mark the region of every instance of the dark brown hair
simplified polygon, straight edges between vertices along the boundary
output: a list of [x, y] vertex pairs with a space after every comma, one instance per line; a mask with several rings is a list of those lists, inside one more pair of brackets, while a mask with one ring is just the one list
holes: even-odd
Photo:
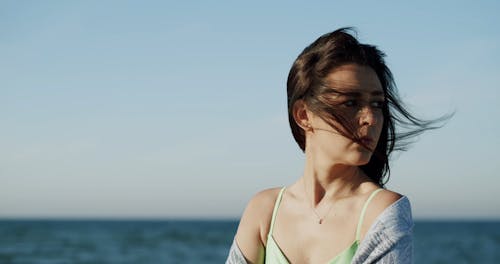
[[[287, 83], [288, 112], [291, 130], [295, 140], [303, 151], [305, 150], [305, 132], [295, 121], [293, 115], [293, 108], [296, 100], [303, 100], [310, 110], [319, 116], [343, 135], [357, 142], [362, 144], [349, 121], [343, 115], [339, 109], [327, 103], [321, 95], [328, 89], [333, 89], [326, 85], [325, 81], [327, 76], [334, 68], [351, 63], [369, 67], [374, 70], [382, 86], [385, 98], [385, 104], [381, 107], [384, 119], [381, 134], [377, 145], [369, 162], [360, 167], [372, 180], [382, 186], [387, 182], [390, 172], [389, 157], [394, 150], [405, 150], [411, 139], [427, 130], [437, 128], [434, 124], [448, 118], [447, 116], [428, 121], [417, 118], [406, 109], [398, 95], [392, 74], [384, 60], [385, 54], [375, 46], [360, 43], [350, 32], [354, 32], [353, 28], [342, 28], [323, 35], [303, 50], [293, 64], [289, 73]], [[339, 128], [335, 123], [341, 124]]]

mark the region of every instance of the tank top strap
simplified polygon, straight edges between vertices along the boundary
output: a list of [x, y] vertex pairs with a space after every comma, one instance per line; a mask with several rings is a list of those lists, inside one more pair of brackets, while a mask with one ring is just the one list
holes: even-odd
[[283, 193], [286, 187], [283, 187], [280, 191], [277, 197], [274, 207], [272, 215], [272, 217], [269, 231], [268, 236], [272, 236], [274, 227], [274, 224], [279, 206], [282, 198]]
[[379, 188], [372, 192], [366, 201], [362, 209], [359, 219], [356, 231], [356, 239], [359, 243], [361, 227], [363, 222], [366, 210], [369, 204], [376, 194], [385, 189], [381, 188]]

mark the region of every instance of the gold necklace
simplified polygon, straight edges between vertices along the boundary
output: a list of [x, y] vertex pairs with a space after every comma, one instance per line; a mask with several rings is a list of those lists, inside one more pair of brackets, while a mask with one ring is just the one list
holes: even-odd
[[[322, 217], [318, 214], [313, 205], [313, 202], [308, 200], [310, 199], [308, 198], [306, 198], [308, 201], [311, 208], [313, 212], [316, 216], [318, 219], [318, 224], [322, 224], [324, 220], [324, 218], [328, 216], [328, 214], [332, 208], [334, 204], [332, 203], [325, 214]], [[303, 177], [303, 184], [306, 197], [308, 197], [307, 189], [305, 185], [305, 180]]]

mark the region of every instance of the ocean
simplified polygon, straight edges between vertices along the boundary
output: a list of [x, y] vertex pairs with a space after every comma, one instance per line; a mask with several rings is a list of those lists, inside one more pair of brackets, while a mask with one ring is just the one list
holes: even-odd
[[[156, 221], [134, 220], [0, 220], [0, 264], [13, 264], [114, 263], [119, 264], [135, 263], [143, 264], [156, 263], [224, 263], [226, 257], [238, 224], [237, 220], [168, 220]], [[452, 263], [456, 264], [467, 263], [500, 263], [500, 221], [416, 221], [414, 231], [414, 251], [415, 263]]]

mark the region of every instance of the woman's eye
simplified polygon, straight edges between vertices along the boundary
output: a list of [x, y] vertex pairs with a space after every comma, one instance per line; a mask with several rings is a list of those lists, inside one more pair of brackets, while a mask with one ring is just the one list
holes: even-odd
[[383, 108], [383, 107], [385, 103], [385, 101], [374, 101], [371, 103], [372, 107], [379, 108]]
[[352, 107], [357, 106], [357, 104], [356, 100], [348, 100], [344, 102], [343, 105], [348, 107]]

